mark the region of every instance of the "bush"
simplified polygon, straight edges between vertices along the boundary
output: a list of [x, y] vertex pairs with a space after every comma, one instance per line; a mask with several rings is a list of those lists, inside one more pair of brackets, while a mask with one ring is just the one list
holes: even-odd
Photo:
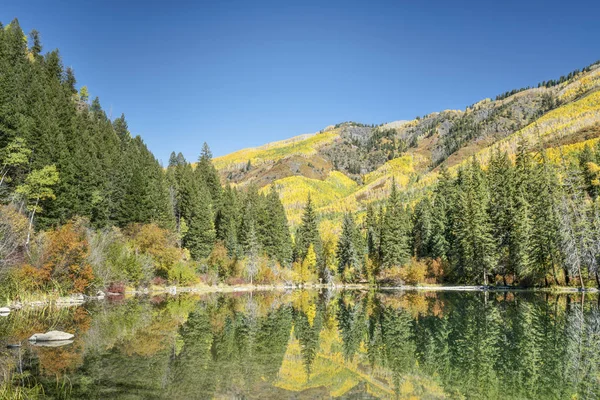
[[34, 255], [33, 259], [38, 266], [32, 265], [26, 265], [21, 270], [21, 274], [28, 274], [35, 277], [36, 282], [31, 284], [37, 289], [58, 289], [62, 292], [73, 292], [82, 293], [91, 289], [95, 278], [92, 268], [88, 261], [89, 247], [84, 220], [74, 220], [55, 230], [38, 236], [38, 241], [34, 246]]
[[151, 280], [151, 284], [154, 286], [164, 286], [167, 284], [167, 280], [161, 277], [155, 277]]
[[182, 262], [180, 261], [173, 266], [168, 272], [169, 282], [184, 285], [188, 285], [193, 284], [198, 282], [198, 278], [195, 273], [195, 269], [193, 267], [190, 263]]
[[239, 277], [230, 277], [225, 280], [225, 284], [233, 286], [238, 285], [242, 285], [246, 283], [243, 278]]
[[219, 282], [219, 278], [215, 271], [208, 271], [207, 273], [203, 274], [200, 276], [200, 280], [210, 286], [217, 285]]
[[443, 281], [445, 276], [445, 268], [446, 266], [444, 261], [438, 258], [436, 259], [432, 259], [428, 260], [428, 276], [425, 282], [432, 283], [439, 283]]
[[428, 268], [426, 263], [412, 259], [408, 266], [405, 269], [405, 281], [409, 284], [413, 285], [425, 282], [426, 277]]
[[126, 235], [131, 238], [131, 245], [138, 252], [144, 253], [152, 257], [154, 261], [156, 275], [168, 278], [169, 271], [176, 263], [184, 258], [184, 254], [182, 250], [177, 247], [177, 243], [175, 235], [167, 230], [161, 228], [154, 224], [132, 224], [125, 231]]
[[413, 258], [408, 265], [400, 267], [401, 266], [395, 266], [381, 270], [379, 277], [381, 283], [392, 285], [403, 285], [405, 284], [414, 285], [425, 282], [427, 274], [428, 268], [427, 264], [425, 262], [419, 261]]
[[109, 293], [113, 293], [124, 294], [126, 289], [126, 284], [123, 282], [113, 282], [108, 286], [107, 290]]
[[26, 240], [28, 225], [28, 221], [26, 217], [18, 212], [16, 208], [12, 206], [4, 206], [0, 205], [0, 260], [2, 260], [0, 264], [0, 273], [7, 272], [7, 267], [14, 265], [18, 262], [22, 255], [22, 248]]
[[254, 282], [258, 284], [272, 284], [276, 282], [276, 274], [275, 272], [277, 263], [270, 263], [268, 259], [264, 257], [260, 257], [258, 270], [254, 279]]
[[209, 270], [216, 271], [221, 278], [224, 279], [232, 275], [232, 261], [228, 255], [227, 250], [222, 242], [217, 242], [214, 247], [207, 260], [207, 265]]

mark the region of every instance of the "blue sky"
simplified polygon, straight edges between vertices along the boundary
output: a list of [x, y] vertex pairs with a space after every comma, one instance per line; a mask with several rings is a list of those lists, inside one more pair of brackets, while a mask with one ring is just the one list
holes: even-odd
[[600, 59], [600, 1], [557, 2], [551, 1], [416, 1], [211, 1], [65, 1], [29, 0], [4, 2], [0, 8], [0, 21], [7, 23], [17, 16], [24, 30], [40, 30], [45, 51], [59, 47], [65, 64], [74, 68], [79, 86], [87, 85], [92, 96], [99, 96], [103, 106], [114, 118], [125, 112], [132, 134], [140, 134], [158, 158], [167, 163], [171, 150], [180, 151], [190, 160], [196, 159], [205, 140], [216, 155], [321, 129], [330, 124], [350, 120], [372, 124], [410, 118], [443, 109], [460, 109], [481, 99], [509, 90], [554, 78]]

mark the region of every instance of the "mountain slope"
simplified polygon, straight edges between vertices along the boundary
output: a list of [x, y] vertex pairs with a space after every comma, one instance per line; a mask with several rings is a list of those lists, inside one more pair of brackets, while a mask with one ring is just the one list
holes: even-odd
[[452, 170], [475, 154], [484, 164], [494, 148], [499, 147], [513, 154], [520, 140], [525, 140], [533, 146], [562, 149], [554, 153], [569, 152], [573, 145], [600, 137], [600, 64], [596, 63], [579, 71], [575, 71], [555, 81], [543, 82], [536, 87], [510, 91], [493, 99], [484, 99], [462, 110], [447, 110], [433, 113], [407, 121], [398, 121], [377, 126], [369, 126], [353, 122], [348, 122], [328, 127], [313, 135], [304, 135], [254, 148], [241, 150], [213, 160], [223, 179], [240, 188], [251, 184], [268, 191], [272, 185], [277, 189], [293, 225], [297, 223], [309, 192], [320, 211], [333, 218], [345, 211], [360, 211], [367, 203], [383, 199], [390, 190], [392, 179], [403, 189], [403, 194], [408, 201], [436, 180], [438, 167], [443, 164]]

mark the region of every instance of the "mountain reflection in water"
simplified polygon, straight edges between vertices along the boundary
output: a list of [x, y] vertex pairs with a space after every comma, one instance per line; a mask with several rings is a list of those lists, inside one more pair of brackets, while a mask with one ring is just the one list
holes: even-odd
[[[274, 291], [255, 293], [164, 296], [88, 304], [76, 308], [14, 312], [0, 319], [0, 366], [5, 380], [10, 379], [14, 385], [42, 388], [47, 398], [102, 399], [315, 398], [422, 398], [563, 399], [600, 397], [600, 314], [597, 296], [520, 293], [297, 291], [286, 293]], [[35, 347], [26, 343], [31, 333], [59, 329], [76, 334], [74, 342], [60, 347]], [[20, 349], [5, 347], [20, 342], [24, 343]]]

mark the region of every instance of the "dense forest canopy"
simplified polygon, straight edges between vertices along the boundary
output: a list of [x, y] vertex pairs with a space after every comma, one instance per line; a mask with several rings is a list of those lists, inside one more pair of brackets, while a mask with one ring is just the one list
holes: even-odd
[[[599, 201], [600, 145], [593, 143], [551, 161], [543, 147], [522, 139], [515, 156], [498, 149], [483, 163], [474, 157], [450, 173], [443, 165], [439, 180], [416, 194], [406, 195], [393, 180], [389, 197], [370, 204], [358, 214], [347, 211], [342, 219], [340, 236], [331, 234], [310, 197], [301, 211], [301, 222], [292, 230], [276, 184], [266, 191], [249, 184], [241, 189], [227, 185], [215, 168], [208, 144], [202, 148], [196, 164], [173, 152], [167, 166], [161, 166], [139, 136], [131, 137], [124, 114], [112, 121], [104, 112], [98, 98], [91, 99], [85, 85], [77, 91], [74, 70], [64, 67], [57, 50], [44, 53], [39, 32], [33, 30], [27, 38], [16, 20], [0, 29], [0, 264], [3, 282], [12, 293], [58, 288], [65, 292], [84, 292], [107, 287], [114, 291], [155, 284], [278, 283], [352, 282], [397, 284], [440, 283], [600, 286], [600, 205]], [[364, 142], [362, 124], [346, 123], [341, 125], [354, 129], [353, 143], [394, 162], [411, 143], [395, 138], [393, 130], [381, 129]], [[482, 126], [465, 115], [441, 141], [449, 155], [477, 135]], [[536, 108], [527, 118], [539, 117], [556, 106], [554, 101]], [[351, 174], [361, 175], [361, 165], [347, 166]]]

